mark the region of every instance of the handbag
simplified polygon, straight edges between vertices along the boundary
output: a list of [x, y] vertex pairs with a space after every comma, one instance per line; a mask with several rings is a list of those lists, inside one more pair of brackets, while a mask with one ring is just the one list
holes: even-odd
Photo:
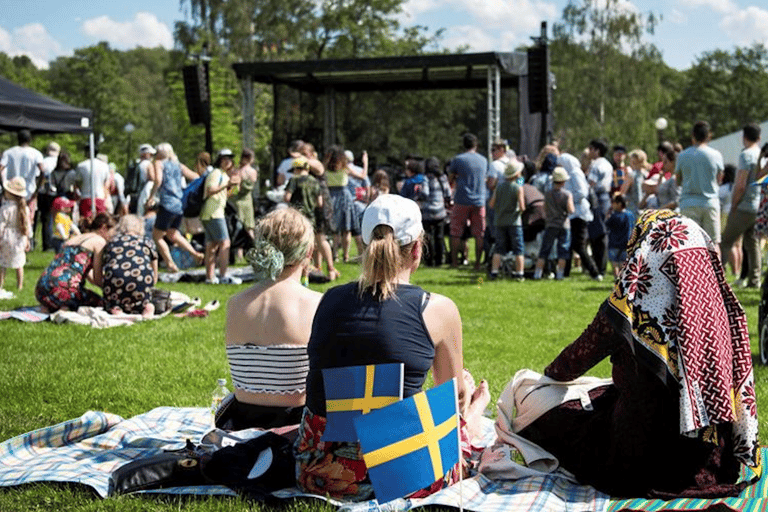
[[154, 311], [155, 315], [164, 313], [172, 308], [171, 301], [171, 291], [159, 288], [152, 288], [150, 291], [150, 303], [152, 303], [154, 307]]

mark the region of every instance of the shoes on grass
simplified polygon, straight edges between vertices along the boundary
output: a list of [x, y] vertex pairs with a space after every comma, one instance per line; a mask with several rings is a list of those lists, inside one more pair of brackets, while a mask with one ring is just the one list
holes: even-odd
[[224, 276], [219, 279], [219, 283], [222, 284], [233, 284], [237, 285], [242, 284], [242, 280], [240, 278], [233, 276]]

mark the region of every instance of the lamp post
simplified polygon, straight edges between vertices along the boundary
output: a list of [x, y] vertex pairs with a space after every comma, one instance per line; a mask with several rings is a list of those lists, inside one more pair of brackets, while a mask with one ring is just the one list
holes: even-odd
[[657, 131], [657, 136], [659, 145], [664, 139], [664, 130], [668, 127], [668, 123], [667, 119], [663, 117], [660, 117], [655, 120], [654, 125]]
[[126, 155], [126, 172], [130, 165], [130, 159], [132, 144], [132, 134], [135, 130], [135, 126], [129, 122], [124, 126], [124, 130], [128, 135], [128, 139]]

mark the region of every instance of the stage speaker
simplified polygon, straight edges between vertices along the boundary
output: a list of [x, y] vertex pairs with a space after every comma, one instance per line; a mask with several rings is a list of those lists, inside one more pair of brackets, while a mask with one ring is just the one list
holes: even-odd
[[210, 96], [206, 70], [202, 64], [186, 66], [182, 68], [187, 109], [191, 125], [202, 124], [207, 124], [210, 119]]

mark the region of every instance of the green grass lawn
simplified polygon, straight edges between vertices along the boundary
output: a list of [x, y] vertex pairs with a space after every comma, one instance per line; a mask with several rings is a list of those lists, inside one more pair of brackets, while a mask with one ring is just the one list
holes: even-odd
[[[223, 306], [206, 318], [168, 318], [131, 326], [99, 330], [77, 325], [30, 324], [9, 320], [0, 323], [0, 390], [0, 440], [83, 415], [86, 410], [102, 410], [128, 418], [159, 406], [207, 406], [218, 377], [229, 377], [224, 347], [225, 308], [228, 297], [247, 286], [179, 284], [161, 286], [203, 298], [203, 303], [218, 298]], [[468, 269], [421, 269], [413, 276], [413, 282], [433, 292], [444, 294], [457, 302], [463, 321], [465, 366], [477, 377], [488, 379], [494, 401], [517, 370], [525, 367], [540, 371], [587, 326], [612, 287], [608, 282], [597, 283], [578, 273], [566, 281], [513, 282], [506, 280], [490, 282]], [[79, 487], [42, 484], [15, 489], [0, 488], [0, 511], [55, 510], [102, 511], [121, 510], [179, 510], [204, 511], [259, 510], [258, 506], [230, 498], [196, 499], [129, 497], [101, 500]], [[28, 256], [24, 290], [13, 300], [0, 301], [1, 310], [36, 304], [33, 291], [37, 277], [52, 257], [51, 253], [32, 252]], [[756, 366], [756, 377], [762, 444], [768, 442], [766, 426], [768, 415], [768, 368]], [[758, 290], [735, 290], [747, 313], [753, 352], [757, 361], [757, 326]], [[358, 266], [339, 264], [343, 282], [357, 278]], [[604, 361], [589, 373], [601, 377], [610, 375], [609, 361]], [[290, 504], [288, 510], [325, 510], [321, 505]], [[12, 271], [7, 279], [6, 290], [16, 285]], [[312, 286], [321, 292], [331, 285]]]

